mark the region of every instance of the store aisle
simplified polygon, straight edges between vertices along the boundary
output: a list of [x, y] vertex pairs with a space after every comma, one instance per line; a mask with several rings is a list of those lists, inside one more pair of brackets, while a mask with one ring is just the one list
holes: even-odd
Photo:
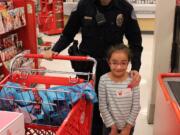
[[[144, 48], [142, 56], [142, 64], [141, 68], [140, 73], [142, 76], [142, 80], [140, 85], [141, 89], [141, 110], [139, 116], [138, 116], [135, 130], [134, 135], [153, 135], [153, 125], [151, 125], [147, 124], [147, 115], [148, 103], [151, 95], [150, 94], [150, 89], [152, 70], [152, 58], [153, 40], [153, 35], [143, 35], [143, 46]], [[59, 61], [56, 60], [52, 61], [42, 61], [41, 65], [47, 67], [48, 69], [66, 71], [73, 71], [71, 68], [69, 61]], [[43, 39], [46, 41], [50, 41], [53, 43], [54, 43], [58, 40], [59, 36], [45, 36], [44, 34]], [[60, 53], [63, 54], [67, 54], [67, 49]], [[76, 37], [76, 39], [80, 39], [80, 35], [78, 34]]]
[[151, 79], [152, 71], [152, 56], [153, 42], [153, 35], [143, 35], [143, 45], [144, 49], [142, 55], [142, 64], [141, 68], [140, 73], [142, 77], [141, 84], [140, 83], [141, 105], [141, 110], [139, 116], [138, 114], [137, 122], [134, 135], [153, 135], [153, 125], [151, 125], [147, 124], [147, 117], [148, 103], [151, 95], [150, 92]]

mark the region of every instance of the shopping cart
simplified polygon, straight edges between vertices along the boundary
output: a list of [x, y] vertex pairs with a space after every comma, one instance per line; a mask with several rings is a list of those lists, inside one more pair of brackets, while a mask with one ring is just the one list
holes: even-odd
[[[43, 106], [41, 105], [50, 106], [52, 109], [53, 104], [56, 108], [58, 110], [57, 104], [49, 102], [43, 103], [42, 99], [39, 93], [41, 91], [45, 91], [47, 92], [49, 88], [53, 85], [68, 86], [72, 86], [86, 82], [85, 84], [90, 83], [94, 86], [95, 79], [93, 79], [95, 74], [96, 64], [96, 60], [90, 57], [74, 56], [68, 56], [60, 55], [52, 56], [52, 59], [68, 60], [83, 61], [89, 61], [94, 62], [93, 71], [92, 73], [72, 72], [55, 71], [51, 71], [46, 69], [34, 69], [27, 67], [17, 67], [16, 61], [19, 59], [32, 59], [35, 61], [40, 58], [44, 58], [42, 54], [24, 54], [26, 55], [21, 55], [14, 58], [13, 62], [11, 63], [10, 74], [6, 77], [0, 82], [0, 87], [7, 88], [12, 88], [15, 86], [8, 86], [5, 84], [9, 81], [20, 84], [23, 92], [31, 92], [31, 96], [33, 95], [34, 100], [31, 103], [36, 111]], [[84, 95], [77, 102], [73, 104], [70, 111], [60, 126], [51, 125], [51, 118], [49, 118], [50, 122], [47, 125], [34, 123], [29, 122], [25, 124], [26, 135], [55, 135], [53, 134], [60, 135], [89, 135], [91, 131], [92, 112], [93, 108], [92, 102], [86, 99]], [[16, 106], [17, 108], [17, 103], [27, 104], [31, 101], [27, 101], [27, 99], [16, 100], [11, 97], [7, 98], [0, 98], [0, 101], [4, 101], [4, 102], [9, 104], [10, 109], [12, 112]], [[70, 77], [43, 75], [39, 72], [45, 72], [49, 73], [53, 72], [58, 73], [65, 74], [65, 73], [77, 75], [87, 75], [88, 79], [86, 80], [75, 77], [72, 78]], [[45, 89], [36, 88], [34, 84], [41, 84], [45, 85]], [[54, 90], [56, 97], [60, 91], [65, 93], [64, 95], [70, 94], [63, 90]], [[33, 119], [31, 114], [28, 115], [31, 121]], [[48, 117], [48, 115], [45, 116]]]

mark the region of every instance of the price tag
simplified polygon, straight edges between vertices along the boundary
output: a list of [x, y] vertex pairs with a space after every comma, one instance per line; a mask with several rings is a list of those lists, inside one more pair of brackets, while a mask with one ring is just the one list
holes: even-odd
[[33, 13], [32, 10], [32, 5], [31, 4], [27, 4], [27, 12], [28, 14], [32, 14]]
[[132, 94], [131, 88], [124, 88], [126, 89], [121, 89], [117, 91], [116, 90], [116, 95], [119, 97], [128, 96]]

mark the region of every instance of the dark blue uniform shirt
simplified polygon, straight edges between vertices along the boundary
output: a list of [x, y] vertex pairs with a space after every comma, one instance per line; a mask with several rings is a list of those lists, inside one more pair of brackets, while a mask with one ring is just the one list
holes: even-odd
[[[91, 56], [95, 58], [106, 58], [106, 54], [110, 46], [124, 42], [123, 41], [123, 36], [125, 35], [128, 41], [129, 48], [130, 48], [133, 55], [131, 63], [132, 63], [132, 69], [139, 71], [141, 64], [141, 54], [143, 49], [142, 44], [142, 39], [141, 34], [137, 20], [132, 5], [125, 0], [114, 0], [107, 6], [101, 6], [98, 0], [81, 0], [78, 4], [76, 9], [72, 11], [69, 19], [63, 33], [58, 41], [55, 45], [52, 50], [56, 52], [59, 52], [66, 48], [74, 39], [74, 37], [81, 29], [82, 37], [82, 41], [80, 44], [80, 50], [83, 54]], [[103, 14], [105, 18], [106, 22], [100, 26], [97, 24], [96, 15], [98, 11]]]

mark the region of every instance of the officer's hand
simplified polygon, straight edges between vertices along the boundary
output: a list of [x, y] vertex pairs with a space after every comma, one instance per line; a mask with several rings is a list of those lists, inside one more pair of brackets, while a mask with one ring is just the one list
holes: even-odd
[[52, 56], [54, 55], [58, 55], [58, 52], [55, 52], [51, 50], [47, 50], [49, 51], [44, 51], [43, 54], [45, 59], [52, 60]]
[[131, 71], [130, 72], [130, 77], [132, 78], [132, 82], [130, 84], [131, 87], [135, 87], [138, 86], [141, 80], [141, 77], [138, 71], [134, 70], [133, 70]]

